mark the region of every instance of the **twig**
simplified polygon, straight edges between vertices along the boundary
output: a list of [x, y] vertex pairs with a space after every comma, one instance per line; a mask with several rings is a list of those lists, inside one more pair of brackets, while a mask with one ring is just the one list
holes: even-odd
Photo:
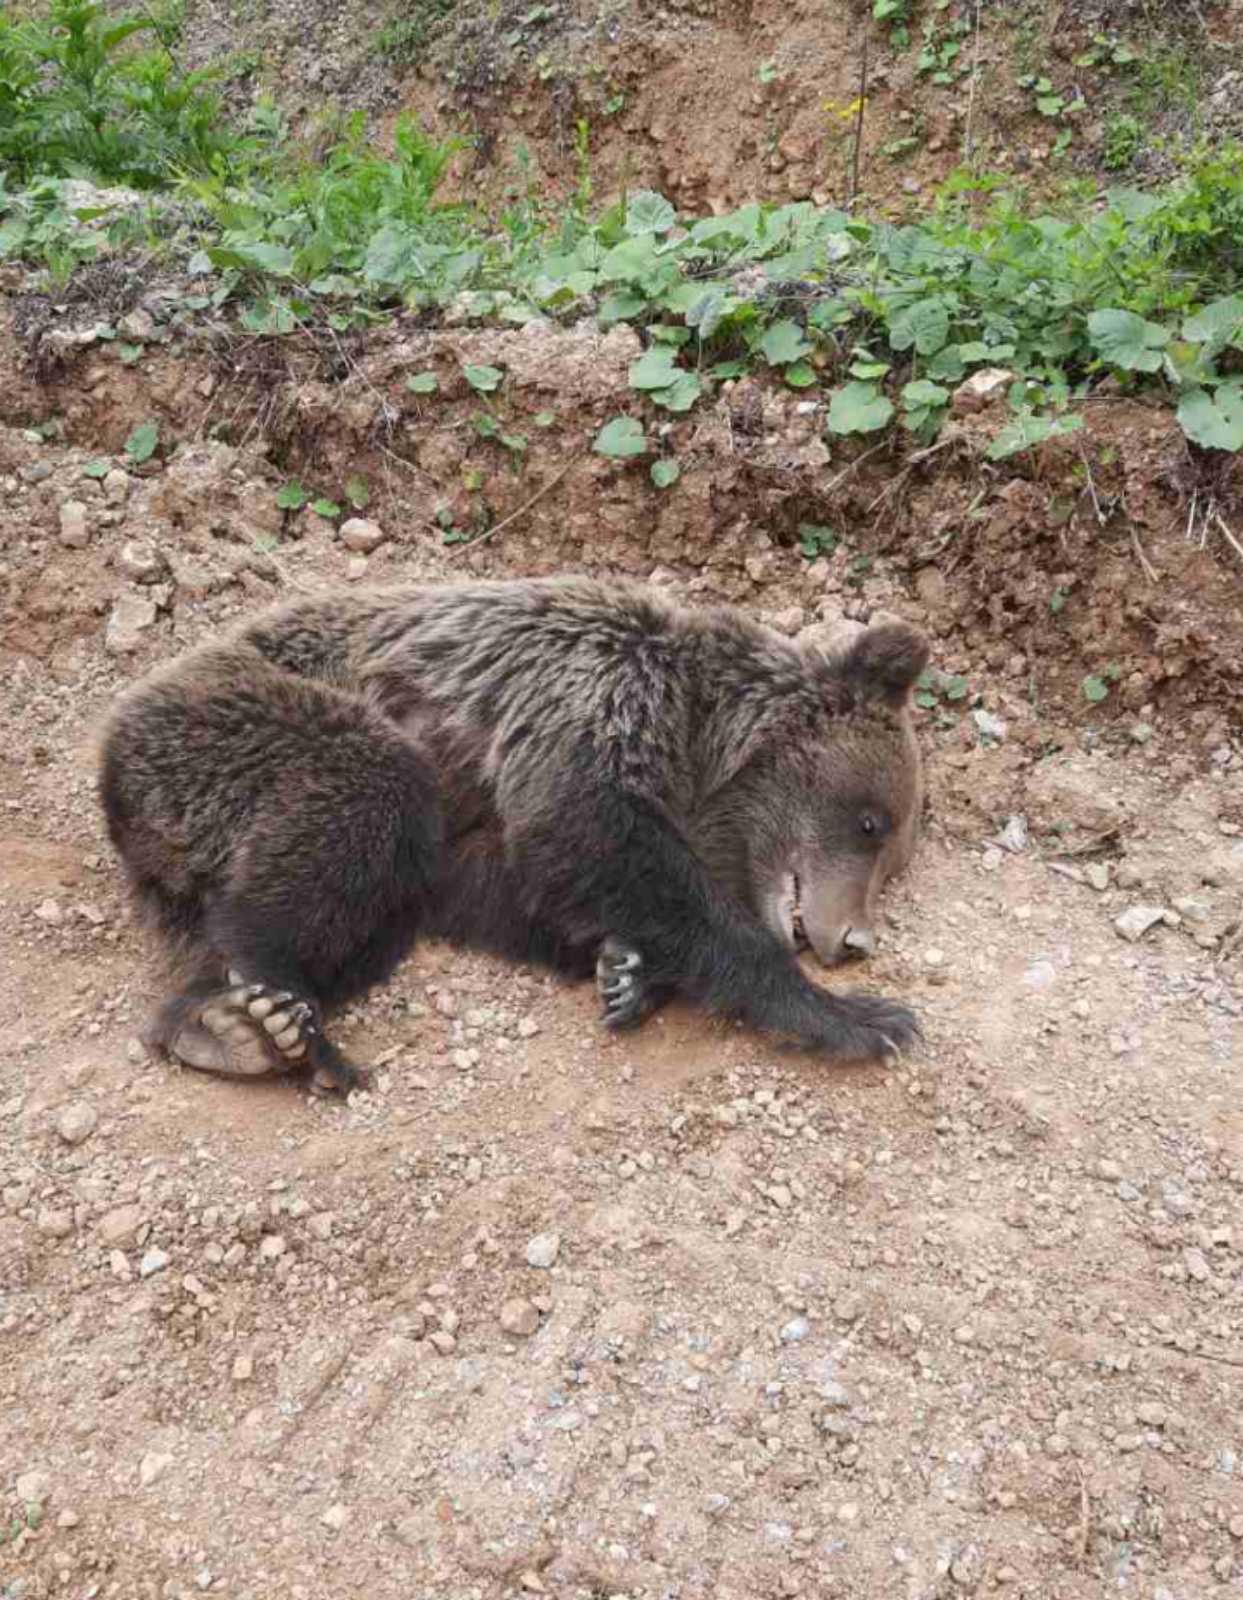
[[1237, 1368], [1243, 1368], [1243, 1359], [1227, 1356], [1205, 1351], [1191, 1351], [1179, 1349], [1178, 1354], [1189, 1358], [1204, 1360]]
[[[1131, 539], [1133, 550], [1149, 582], [1155, 584], [1159, 583], [1159, 576], [1153, 568], [1147, 558], [1141, 543], [1133, 520], [1128, 519]], [[1239, 551], [1242, 556], [1243, 551]]]
[[821, 493], [826, 496], [839, 486], [850, 475], [863, 465], [867, 460], [887, 446], [889, 440], [882, 440], [849, 463], [842, 471], [833, 478]]
[[1089, 460], [1086, 452], [1080, 442], [1079, 449], [1080, 457], [1085, 470], [1087, 484], [1099, 526], [1104, 526], [1107, 519], [1099, 501]]
[[1243, 561], [1243, 546], [1231, 531], [1218, 510], [1213, 512], [1213, 516], [1221, 532], [1238, 557]]
[[521, 517], [564, 478], [576, 463], [578, 458], [573, 458], [551, 479], [544, 485], [521, 506], [486, 532], [459, 546], [459, 553], [474, 549], [493, 538], [503, 530]]
[[859, 174], [868, 80], [869, 50], [869, 31], [866, 21], [863, 30], [858, 100], [852, 154], [850, 184], [847, 200], [847, 210], [853, 206], [859, 187]]
[[964, 137], [964, 147], [963, 160], [965, 166], [970, 164], [972, 152], [973, 118], [979, 72], [979, 67], [981, 36], [981, 0], [975, 0], [975, 26], [971, 81]]
[[1185, 537], [1185, 541], [1190, 544], [1193, 540], [1195, 517], [1198, 500], [1198, 491], [1193, 490], [1190, 506]]

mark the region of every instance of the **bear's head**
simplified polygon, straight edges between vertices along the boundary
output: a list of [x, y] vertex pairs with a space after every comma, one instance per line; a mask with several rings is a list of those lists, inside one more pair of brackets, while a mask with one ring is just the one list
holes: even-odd
[[877, 903], [884, 884], [908, 865], [923, 805], [921, 762], [911, 714], [911, 693], [928, 660], [928, 641], [905, 622], [884, 620], [865, 627], [847, 624], [828, 637], [811, 631], [798, 640], [794, 674], [774, 681], [766, 714], [753, 718], [739, 761], [703, 810], [697, 843], [711, 872], [795, 951], [808, 948], [828, 967], [870, 955], [877, 944]]

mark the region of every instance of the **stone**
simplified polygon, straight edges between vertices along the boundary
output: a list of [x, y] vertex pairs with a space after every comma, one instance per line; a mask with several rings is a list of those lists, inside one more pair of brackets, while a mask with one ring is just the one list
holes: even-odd
[[345, 1527], [348, 1520], [348, 1509], [340, 1503], [335, 1503], [323, 1512], [320, 1521], [333, 1532], [339, 1532]]
[[107, 472], [102, 481], [102, 489], [105, 501], [111, 506], [118, 506], [124, 503], [128, 496], [130, 481], [128, 474], [119, 468], [113, 468]]
[[105, 648], [113, 655], [131, 654], [140, 647], [145, 632], [154, 626], [158, 614], [153, 601], [143, 596], [124, 594], [118, 598], [109, 617], [105, 632]]
[[250, 1381], [253, 1376], [254, 1368], [253, 1357], [244, 1353], [238, 1355], [233, 1361], [231, 1370], [232, 1380], [236, 1383], [244, 1383]]
[[1142, 938], [1147, 931], [1166, 918], [1165, 908], [1150, 905], [1138, 904], [1127, 909], [1114, 918], [1114, 927], [1119, 936], [1131, 942], [1135, 942]]
[[158, 1248], [154, 1248], [143, 1254], [139, 1266], [139, 1273], [142, 1278], [147, 1278], [163, 1270], [168, 1266], [170, 1258], [166, 1251]]
[[142, 1487], [150, 1487], [161, 1477], [173, 1461], [172, 1455], [166, 1452], [150, 1451], [144, 1455], [139, 1465], [139, 1477]]
[[142, 1212], [137, 1205], [129, 1204], [114, 1208], [106, 1213], [98, 1222], [98, 1230], [101, 1241], [105, 1246], [116, 1247], [133, 1241], [135, 1235], [143, 1220]]
[[83, 549], [88, 545], [90, 536], [87, 514], [87, 508], [82, 502], [72, 499], [64, 502], [59, 509], [60, 543], [70, 549]]
[[1003, 399], [1009, 386], [1015, 379], [1015, 374], [1008, 369], [996, 368], [984, 368], [973, 373], [954, 392], [951, 403], [953, 411], [962, 416], [981, 411]]
[[531, 1302], [523, 1298], [515, 1297], [505, 1301], [500, 1310], [499, 1320], [502, 1330], [510, 1335], [528, 1337], [538, 1330], [540, 1323], [538, 1310]]
[[780, 1338], [783, 1343], [798, 1343], [807, 1338], [810, 1332], [810, 1323], [806, 1317], [798, 1316], [787, 1322], [780, 1330]]
[[73, 1223], [72, 1214], [66, 1210], [54, 1208], [47, 1208], [40, 1211], [36, 1219], [36, 1227], [41, 1234], [56, 1239], [68, 1237], [73, 1231]]
[[119, 552], [118, 567], [126, 577], [140, 584], [156, 583], [166, 570], [166, 564], [162, 555], [153, 543], [147, 540], [138, 539], [126, 542]]
[[275, 1260], [284, 1255], [287, 1248], [287, 1243], [284, 1237], [278, 1234], [266, 1235], [260, 1242], [258, 1252], [261, 1260]]
[[119, 336], [130, 343], [142, 343], [154, 340], [158, 337], [158, 330], [154, 319], [150, 313], [141, 307], [137, 307], [120, 318], [117, 327]]
[[25, 1505], [45, 1505], [51, 1493], [51, 1478], [47, 1473], [37, 1470], [31, 1470], [17, 1477], [15, 1486], [18, 1500]]
[[340, 539], [345, 548], [357, 554], [368, 555], [385, 542], [386, 535], [379, 525], [370, 519], [354, 517], [343, 522], [340, 528]]
[[75, 1101], [62, 1108], [56, 1119], [56, 1132], [67, 1145], [76, 1146], [84, 1142], [94, 1130], [98, 1122], [98, 1113], [93, 1105], [85, 1101]]
[[51, 926], [61, 926], [64, 921], [64, 914], [63, 910], [57, 901], [48, 897], [36, 906], [34, 914], [42, 921]]
[[526, 1259], [529, 1266], [540, 1269], [550, 1269], [558, 1258], [561, 1243], [560, 1236], [555, 1233], [546, 1233], [532, 1237], [526, 1248]]

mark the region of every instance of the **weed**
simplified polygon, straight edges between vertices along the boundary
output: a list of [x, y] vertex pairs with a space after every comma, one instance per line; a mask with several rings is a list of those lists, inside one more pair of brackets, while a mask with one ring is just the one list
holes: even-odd
[[1131, 166], [1141, 146], [1143, 135], [1143, 126], [1137, 118], [1125, 113], [1115, 113], [1106, 121], [1102, 162], [1108, 171], [1121, 171]]

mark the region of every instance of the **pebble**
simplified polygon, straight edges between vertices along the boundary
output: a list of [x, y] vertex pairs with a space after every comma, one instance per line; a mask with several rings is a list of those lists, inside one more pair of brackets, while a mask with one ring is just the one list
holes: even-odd
[[172, 1454], [152, 1451], [144, 1455], [139, 1466], [140, 1483], [145, 1487], [152, 1486], [173, 1462]]
[[1139, 1421], [1151, 1427], [1164, 1427], [1168, 1417], [1168, 1411], [1165, 1406], [1157, 1402], [1145, 1402], [1136, 1407], [1136, 1415]]
[[129, 1204], [114, 1208], [105, 1214], [99, 1221], [98, 1230], [102, 1244], [112, 1247], [131, 1242], [143, 1219], [141, 1209], [136, 1205]]
[[118, 569], [128, 578], [140, 584], [154, 583], [163, 575], [165, 568], [163, 557], [153, 543], [147, 540], [132, 540], [122, 546], [118, 556]]
[[1137, 941], [1152, 927], [1163, 920], [1167, 914], [1164, 908], [1155, 906], [1141, 904], [1130, 907], [1115, 917], [1113, 925], [1119, 936], [1131, 942]]
[[168, 1266], [170, 1259], [169, 1255], [161, 1249], [154, 1248], [144, 1253], [140, 1261], [139, 1268], [140, 1277], [147, 1278], [163, 1270]]
[[456, 1340], [452, 1333], [442, 1327], [430, 1334], [428, 1340], [438, 1352], [445, 1356], [452, 1353], [456, 1347]]
[[977, 708], [971, 714], [981, 736], [999, 743], [1004, 742], [1007, 736], [1008, 726], [1004, 720], [982, 708]]
[[126, 500], [131, 482], [127, 473], [117, 468], [113, 468], [107, 472], [102, 481], [102, 488], [105, 500], [111, 505], [120, 505]]
[[861, 1296], [852, 1292], [848, 1292], [839, 1296], [835, 1301], [833, 1307], [834, 1315], [839, 1319], [846, 1322], [856, 1321], [863, 1313], [863, 1302]]
[[340, 538], [343, 545], [351, 552], [368, 555], [384, 543], [386, 536], [381, 527], [370, 519], [354, 517], [343, 522], [340, 529]]
[[89, 528], [87, 520], [87, 508], [82, 502], [70, 499], [62, 504], [59, 511], [60, 531], [60, 542], [65, 546], [72, 549], [84, 549], [89, 542]]
[[810, 1324], [807, 1318], [799, 1316], [787, 1322], [780, 1330], [780, 1338], [783, 1343], [796, 1343], [805, 1340], [810, 1332]]
[[27, 1505], [43, 1505], [51, 1494], [51, 1478], [46, 1472], [33, 1470], [18, 1476], [15, 1486], [18, 1500]]
[[36, 906], [34, 914], [42, 921], [52, 926], [60, 926], [64, 920], [64, 913], [58, 902], [50, 897], [42, 901]]
[[84, 1142], [94, 1130], [98, 1122], [98, 1113], [93, 1105], [85, 1101], [73, 1101], [63, 1108], [56, 1119], [56, 1130], [61, 1139], [68, 1145], [75, 1146]]
[[581, 1426], [583, 1418], [580, 1412], [572, 1408], [567, 1408], [558, 1412], [552, 1423], [553, 1428], [559, 1431], [574, 1431]]
[[241, 1383], [248, 1382], [253, 1377], [254, 1365], [253, 1358], [247, 1354], [239, 1354], [232, 1363], [232, 1378], [234, 1382]]
[[1108, 889], [1110, 881], [1110, 871], [1107, 863], [1094, 862], [1087, 865], [1084, 870], [1085, 877], [1090, 886], [1097, 892], [1103, 892]]
[[1197, 1282], [1206, 1282], [1211, 1276], [1211, 1269], [1202, 1251], [1195, 1247], [1186, 1249], [1183, 1253], [1184, 1264], [1190, 1277]]
[[499, 1319], [501, 1328], [508, 1334], [526, 1337], [532, 1335], [538, 1330], [540, 1321], [538, 1310], [530, 1301], [523, 1298], [516, 1297], [505, 1301], [500, 1310]]
[[540, 1026], [533, 1017], [527, 1016], [518, 1021], [516, 1031], [519, 1038], [528, 1039], [535, 1037], [540, 1032]]
[[526, 1258], [528, 1265], [534, 1268], [544, 1269], [551, 1268], [558, 1258], [561, 1244], [560, 1236], [554, 1232], [533, 1236], [526, 1248]]
[[129, 654], [140, 648], [143, 634], [155, 624], [157, 615], [156, 606], [152, 600], [143, 596], [126, 594], [119, 597], [112, 609], [105, 630], [105, 648], [112, 654]]
[[65, 1238], [73, 1232], [72, 1214], [66, 1210], [47, 1208], [40, 1211], [36, 1220], [36, 1226], [40, 1233], [52, 1238]]
[[348, 1520], [348, 1509], [340, 1503], [335, 1503], [323, 1512], [320, 1520], [327, 1527], [335, 1532], [340, 1532], [345, 1526]]
[[278, 1234], [270, 1234], [263, 1237], [259, 1245], [258, 1253], [262, 1260], [275, 1260], [284, 1255], [287, 1249], [287, 1243], [284, 1237]]

